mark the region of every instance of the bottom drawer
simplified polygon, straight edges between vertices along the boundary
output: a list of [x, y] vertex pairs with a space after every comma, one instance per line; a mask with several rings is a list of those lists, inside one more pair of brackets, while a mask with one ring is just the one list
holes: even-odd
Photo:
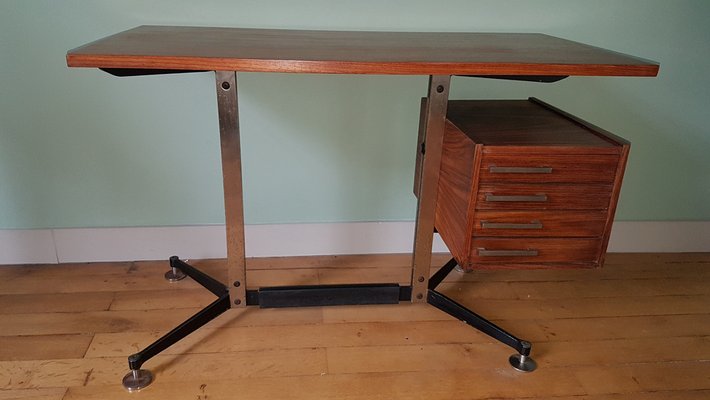
[[537, 238], [475, 238], [472, 243], [470, 260], [474, 263], [584, 263], [592, 263], [598, 260], [601, 243], [599, 239]]

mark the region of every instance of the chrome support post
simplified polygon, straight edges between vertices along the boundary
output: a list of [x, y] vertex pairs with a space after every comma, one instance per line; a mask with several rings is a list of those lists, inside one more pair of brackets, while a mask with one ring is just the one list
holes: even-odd
[[236, 71], [215, 71], [221, 150], [227, 247], [227, 254], [228, 286], [232, 307], [246, 307], [246, 272], [245, 249], [243, 203], [243, 195], [239, 122]]
[[411, 285], [412, 287], [411, 302], [423, 303], [427, 301], [428, 282], [430, 274], [434, 224], [442, 149], [451, 75], [431, 75], [429, 79], [428, 92], [423, 123], [423, 144], [420, 149], [422, 160], [422, 165], [419, 178], [418, 197], [412, 265]]

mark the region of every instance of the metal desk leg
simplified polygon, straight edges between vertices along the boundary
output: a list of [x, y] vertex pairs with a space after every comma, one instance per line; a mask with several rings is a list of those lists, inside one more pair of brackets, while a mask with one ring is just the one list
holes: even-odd
[[132, 355], [128, 358], [130, 371], [123, 379], [123, 385], [129, 391], [138, 391], [151, 384], [153, 377], [150, 371], [141, 369], [143, 363], [213, 319], [231, 307], [247, 307], [246, 288], [246, 272], [241, 165], [236, 76], [235, 71], [215, 71], [220, 134], [227, 243], [227, 263], [229, 284], [226, 286], [175, 257], [171, 257], [170, 262], [171, 269], [165, 276], [170, 281], [177, 281], [188, 275], [216, 295], [218, 299], [140, 352]]
[[411, 302], [426, 302], [428, 282], [430, 272], [435, 213], [438, 188], [438, 184], [449, 90], [451, 75], [432, 75], [429, 79], [428, 92], [424, 121], [424, 140], [420, 149], [422, 156], [422, 167], [420, 173], [413, 256], [411, 283], [412, 289]]
[[232, 71], [216, 71], [216, 83], [221, 149], [225, 215], [226, 226], [228, 283], [230, 297], [233, 307], [246, 307], [246, 272], [242, 183], [239, 124], [236, 72]]

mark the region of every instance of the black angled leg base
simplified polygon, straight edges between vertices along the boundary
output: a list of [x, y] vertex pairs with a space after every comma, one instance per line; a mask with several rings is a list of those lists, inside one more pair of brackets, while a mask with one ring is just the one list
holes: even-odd
[[523, 372], [533, 372], [537, 367], [536, 362], [530, 357], [531, 345], [529, 342], [518, 338], [479, 315], [434, 289], [451, 271], [455, 269], [456, 261], [452, 259], [436, 273], [431, 277], [429, 288], [427, 302], [435, 307], [455, 317], [476, 329], [505, 344], [515, 349], [518, 353], [511, 356], [509, 359], [510, 364], [517, 370]]
[[[258, 305], [263, 308], [274, 307], [296, 307], [342, 305], [393, 304], [411, 299], [412, 286], [401, 286], [395, 283], [386, 284], [359, 284], [273, 287], [247, 291], [247, 305]], [[129, 372], [122, 380], [124, 388], [130, 392], [139, 391], [152, 383], [153, 375], [149, 370], [141, 369], [142, 364], [226, 311], [231, 307], [229, 292], [225, 285], [173, 255], [170, 259], [171, 271], [165, 276], [178, 279], [188, 276], [215, 295], [217, 299], [184, 322], [139, 352], [128, 357]], [[530, 357], [531, 344], [514, 336], [491, 322], [434, 289], [457, 267], [456, 261], [452, 259], [429, 279], [427, 299], [428, 303], [461, 320], [478, 330], [515, 349], [518, 353], [511, 356], [508, 361], [517, 371], [530, 372], [536, 369], [537, 365]]]
[[216, 296], [216, 300], [141, 351], [128, 357], [128, 362], [130, 371], [123, 379], [123, 387], [130, 392], [141, 390], [150, 384], [153, 380], [153, 375], [149, 370], [141, 369], [143, 363], [182, 339], [221, 314], [230, 308], [230, 301], [228, 289], [225, 285], [174, 256], [169, 259], [172, 271], [177, 270], [180, 274], [189, 276]]

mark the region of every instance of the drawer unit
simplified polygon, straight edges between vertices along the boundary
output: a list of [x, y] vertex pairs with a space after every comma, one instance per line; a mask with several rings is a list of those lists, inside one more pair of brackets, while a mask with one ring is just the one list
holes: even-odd
[[435, 224], [437, 230], [455, 258], [464, 269], [487, 268], [572, 268], [601, 266], [603, 262], [629, 149], [627, 141], [538, 100], [533, 98], [527, 100], [483, 101], [449, 101], [441, 166]]

